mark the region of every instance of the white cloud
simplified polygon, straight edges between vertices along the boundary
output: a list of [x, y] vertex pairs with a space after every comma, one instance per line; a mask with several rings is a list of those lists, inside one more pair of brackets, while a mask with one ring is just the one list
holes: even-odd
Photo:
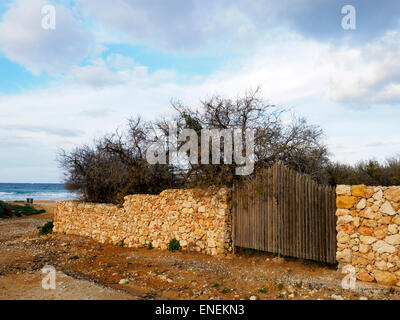
[[400, 56], [400, 34], [397, 32], [390, 32], [382, 38], [357, 48], [345, 48], [341, 49], [334, 55], [335, 63], [335, 68], [332, 74], [331, 83], [331, 87], [329, 91], [329, 97], [335, 101], [370, 105], [378, 103], [389, 103], [396, 104], [400, 103], [400, 94], [399, 90], [400, 80], [400, 61], [398, 57]]
[[111, 113], [115, 112], [114, 110], [107, 108], [90, 108], [92, 109], [87, 109], [80, 112], [78, 115], [83, 115], [87, 117], [96, 118], [100, 118], [109, 116]]
[[36, 133], [43, 133], [47, 135], [53, 135], [61, 137], [76, 137], [81, 136], [83, 132], [80, 130], [75, 129], [73, 130], [66, 128], [56, 127], [52, 126], [30, 125], [8, 124], [1, 127], [0, 131], [5, 131], [9, 134], [15, 131], [22, 132], [28, 132], [29, 134]]
[[[85, 1], [77, 0], [77, 4], [84, 14], [95, 17], [98, 24], [96, 27], [98, 33], [103, 40], [113, 39], [106, 34], [117, 32], [120, 34], [119, 38], [123, 38], [133, 43], [140, 43], [155, 44], [160, 48], [171, 48], [178, 49], [201, 46], [208, 42], [209, 36], [218, 36], [217, 30], [224, 29], [221, 17], [218, 15], [221, 11], [221, 5], [217, 3], [209, 3], [205, 5], [200, 2], [191, 0], [185, 1], [177, 1], [173, 0], [168, 2], [157, 0], [150, 3], [146, 1], [115, 0], [111, 2], [109, 1]], [[228, 7], [225, 11], [229, 11]]]
[[11, 4], [9, 10], [4, 14], [0, 23], [0, 48], [9, 59], [23, 65], [31, 72], [38, 76], [43, 71], [55, 74], [67, 71], [71, 66], [81, 61], [88, 53], [92, 44], [91, 39], [84, 31], [81, 24], [76, 20], [68, 9], [62, 5], [56, 3], [56, 30], [46, 30], [42, 28], [41, 23], [42, 19], [41, 10], [44, 5], [49, 3], [44, 0], [16, 0], [15, 3]]
[[111, 67], [119, 70], [122, 69], [128, 69], [134, 66], [134, 62], [132, 58], [119, 54], [117, 54], [113, 53], [115, 54], [110, 54], [107, 58], [107, 62]]
[[135, 64], [131, 58], [118, 54], [111, 54], [105, 59], [99, 58], [91, 61], [91, 64], [86, 66], [78, 66], [73, 68], [71, 73], [66, 78], [73, 78], [84, 84], [88, 85], [94, 88], [100, 88], [108, 86], [125, 85], [129, 84], [132, 85], [148, 85], [156, 83], [160, 81], [173, 81], [175, 77], [175, 72], [172, 70], [159, 70], [150, 74], [147, 67]]
[[78, 80], [84, 83], [94, 87], [102, 87], [110, 85], [116, 85], [126, 83], [128, 80], [127, 73], [122, 71], [118, 72], [112, 72], [101, 58], [93, 61], [91, 65], [78, 67], [73, 67], [72, 73], [76, 78]]
[[400, 83], [390, 83], [387, 85], [379, 92], [376, 95], [375, 101], [380, 101], [384, 103], [393, 104], [398, 104], [400, 101]]
[[373, 140], [364, 145], [367, 147], [377, 147], [392, 146], [399, 145], [400, 143], [400, 139], [398, 138], [389, 138], [391, 139], [382, 140], [384, 139], [378, 140]]

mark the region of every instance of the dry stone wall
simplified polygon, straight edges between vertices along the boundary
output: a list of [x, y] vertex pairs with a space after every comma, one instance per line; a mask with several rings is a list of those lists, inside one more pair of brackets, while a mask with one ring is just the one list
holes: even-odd
[[363, 185], [355, 186], [339, 185], [336, 190], [337, 196], [337, 253], [337, 260], [341, 266], [350, 264], [355, 267], [357, 280], [371, 282], [375, 281], [385, 285], [400, 286], [400, 187], [367, 187]]
[[227, 189], [222, 189], [210, 196], [208, 191], [196, 190], [165, 190], [159, 195], [131, 195], [126, 197], [122, 208], [114, 205], [85, 203], [74, 201], [61, 201], [57, 203], [54, 221], [54, 232], [60, 232], [89, 237], [103, 243], [122, 244], [131, 247], [147, 245], [151, 243], [154, 248], [166, 249], [170, 240], [174, 238], [180, 241], [182, 249], [216, 255], [227, 253], [232, 250], [231, 233], [232, 228], [231, 209], [231, 191]]

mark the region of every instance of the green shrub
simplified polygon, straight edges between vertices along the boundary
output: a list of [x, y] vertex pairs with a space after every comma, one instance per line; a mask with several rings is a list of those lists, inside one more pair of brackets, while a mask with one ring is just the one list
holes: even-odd
[[19, 217], [24, 216], [28, 216], [36, 214], [40, 214], [46, 212], [46, 211], [42, 209], [40, 210], [35, 209], [33, 206], [29, 205], [13, 205], [0, 201], [0, 218], [10, 218], [13, 216]]
[[125, 246], [124, 239], [117, 243], [117, 246], [122, 247], [124, 247]]
[[152, 242], [149, 242], [148, 246], [147, 247], [148, 251], [149, 250], [155, 249], [154, 248], [152, 244]]
[[173, 238], [169, 243], [168, 246], [168, 250], [171, 251], [181, 250], [181, 246], [180, 243], [177, 239]]
[[268, 291], [264, 286], [258, 289], [259, 294], [260, 293], [267, 294], [268, 292]]
[[51, 221], [47, 222], [44, 226], [40, 227], [39, 228], [39, 235], [43, 235], [52, 234], [54, 225], [53, 226], [53, 221]]

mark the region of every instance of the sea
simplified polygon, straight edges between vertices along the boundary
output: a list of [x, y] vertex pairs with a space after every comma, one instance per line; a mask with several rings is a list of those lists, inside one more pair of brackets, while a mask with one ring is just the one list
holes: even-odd
[[45, 183], [0, 183], [0, 200], [7, 201], [16, 201], [25, 200], [28, 198], [32, 198], [35, 200], [72, 200], [76, 199], [80, 196], [76, 193], [71, 192], [65, 189], [65, 184]]

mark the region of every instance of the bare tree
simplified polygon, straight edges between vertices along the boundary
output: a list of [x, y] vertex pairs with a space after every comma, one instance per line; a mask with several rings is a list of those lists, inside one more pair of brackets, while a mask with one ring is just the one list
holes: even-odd
[[144, 155], [151, 142], [148, 138], [151, 126], [138, 118], [129, 120], [127, 134], [117, 132], [96, 141], [93, 146], [85, 145], [69, 152], [61, 150], [58, 157], [60, 165], [64, 170], [67, 189], [80, 191], [85, 201], [98, 202], [122, 203], [125, 195], [139, 193], [147, 193], [156, 194], [167, 188], [173, 187], [173, 168], [168, 165], [150, 165], [146, 160]]
[[[175, 120], [181, 130], [185, 128], [194, 129], [200, 137], [200, 129], [241, 129], [243, 134], [248, 129], [255, 129], [255, 171], [253, 175], [260, 174], [264, 168], [270, 167], [277, 161], [281, 161], [290, 167], [303, 173], [309, 174], [316, 180], [322, 182], [326, 181], [325, 171], [329, 161], [327, 148], [323, 142], [323, 132], [319, 127], [307, 124], [306, 120], [292, 115], [290, 121], [282, 121], [283, 116], [287, 111], [265, 102], [260, 96], [260, 89], [258, 88], [254, 91], [250, 91], [235, 100], [227, 99], [216, 96], [202, 102], [201, 107], [195, 110], [185, 106], [179, 102], [174, 102], [173, 106], [179, 115]], [[234, 172], [236, 166], [224, 164], [216, 165], [192, 164], [185, 174], [185, 181], [191, 185], [224, 184], [230, 186], [235, 179], [239, 179]], [[221, 164], [224, 157], [224, 140], [221, 144]]]
[[[171, 102], [177, 113], [173, 116], [153, 121], [144, 121], [139, 117], [128, 120], [128, 130], [107, 135], [90, 145], [84, 145], [68, 152], [61, 149], [58, 160], [65, 173], [65, 181], [69, 189], [81, 191], [85, 201], [121, 203], [125, 195], [137, 193], [158, 193], [166, 188], [177, 187], [186, 187], [231, 186], [235, 180], [252, 178], [277, 161], [281, 161], [296, 170], [309, 174], [318, 181], [326, 180], [326, 168], [328, 164], [327, 149], [322, 141], [323, 135], [321, 128], [307, 124], [305, 119], [292, 116], [290, 121], [283, 121], [283, 116], [287, 111], [267, 103], [260, 98], [260, 88], [235, 99], [228, 99], [216, 96], [201, 102], [200, 108], [194, 109], [186, 106], [179, 102]], [[175, 123], [178, 135], [183, 129], [192, 129], [198, 134], [198, 146], [200, 150], [202, 129], [239, 129], [243, 137], [247, 129], [253, 129], [255, 133], [255, 146], [254, 155], [255, 169], [252, 175], [245, 177], [235, 176], [236, 163], [224, 164], [225, 140], [220, 143], [220, 164], [201, 164], [200, 153], [197, 163], [159, 164], [151, 165], [147, 162], [146, 153], [150, 146], [161, 137], [169, 135], [169, 126], [171, 122]], [[168, 156], [169, 145], [166, 143], [167, 163], [170, 163]], [[180, 141], [178, 147], [186, 142]]]

